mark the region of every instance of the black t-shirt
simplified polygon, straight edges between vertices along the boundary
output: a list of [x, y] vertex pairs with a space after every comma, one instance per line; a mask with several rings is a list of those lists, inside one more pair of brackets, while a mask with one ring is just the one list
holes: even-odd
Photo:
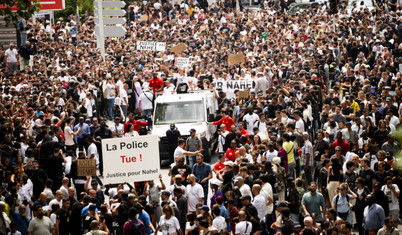
[[61, 208], [57, 214], [57, 220], [60, 220], [59, 227], [59, 234], [62, 235], [68, 235], [70, 233], [69, 218], [68, 211], [62, 209]]
[[283, 226], [281, 230], [281, 234], [289, 235], [293, 233], [293, 229], [294, 225], [292, 220], [290, 219], [288, 220], [283, 222]]
[[101, 215], [100, 216], [100, 220], [104, 220], [101, 218], [104, 218], [106, 226], [109, 228], [113, 228], [113, 218], [111, 214], [103, 214]]
[[[173, 175], [178, 175], [178, 174], [182, 176], [183, 178], [183, 179], [187, 179], [187, 176], [191, 174], [192, 170], [191, 169], [188, 165], [181, 166], [177, 166], [177, 165], [173, 167], [172, 172]], [[185, 186], [187, 185], [187, 182], [184, 180], [183, 180], [182, 184]]]
[[231, 183], [231, 182], [233, 178], [234, 174], [232, 171], [228, 171], [226, 172], [222, 175], [223, 181], [223, 185], [225, 185], [229, 183]]
[[82, 233], [81, 228], [81, 210], [85, 207], [81, 202], [77, 202], [73, 204], [70, 217], [70, 221], [71, 234], [80, 234]]
[[90, 225], [93, 220], [97, 220], [96, 219], [93, 215], [89, 213], [85, 213], [82, 218], [83, 222], [83, 226], [84, 234], [85, 234], [91, 230]]

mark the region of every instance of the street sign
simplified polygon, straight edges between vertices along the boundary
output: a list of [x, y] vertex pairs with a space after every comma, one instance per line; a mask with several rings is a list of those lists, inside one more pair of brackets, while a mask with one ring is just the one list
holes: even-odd
[[[124, 36], [127, 31], [123, 26], [103, 26], [104, 30], [104, 37], [120, 37]], [[99, 26], [95, 26], [95, 34], [98, 35], [100, 34], [99, 30]]]
[[[103, 18], [103, 24], [118, 24], [122, 25], [122, 24], [126, 23], [126, 19], [124, 18]], [[99, 19], [97, 18], [95, 18], [95, 23], [98, 24], [99, 24]]]
[[[112, 9], [114, 10], [102, 10], [103, 14], [103, 16], [124, 16], [126, 15], [126, 11], [124, 10]], [[98, 9], [95, 9], [95, 16], [98, 16]]]
[[[105, 8], [124, 8], [126, 5], [127, 4], [123, 1], [103, 1], [102, 3], [102, 7]], [[93, 3], [95, 8], [99, 7], [98, 6], [97, 1], [94, 1]]]

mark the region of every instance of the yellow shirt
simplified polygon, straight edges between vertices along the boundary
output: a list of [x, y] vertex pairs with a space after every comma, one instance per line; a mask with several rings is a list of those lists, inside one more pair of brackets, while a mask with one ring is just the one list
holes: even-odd
[[283, 144], [283, 148], [286, 150], [288, 159], [288, 164], [293, 163], [295, 161], [294, 158], [294, 146], [293, 142], [284, 142]]
[[351, 103], [351, 107], [352, 107], [354, 111], [353, 110], [354, 114], [359, 110], [360, 110], [359, 104], [357, 102], [353, 101], [352, 105]]

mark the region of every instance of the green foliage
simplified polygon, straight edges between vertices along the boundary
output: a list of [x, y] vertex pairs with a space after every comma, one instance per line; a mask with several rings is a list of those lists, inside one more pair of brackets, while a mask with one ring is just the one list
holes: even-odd
[[[12, 23], [16, 26], [20, 18], [28, 19], [29, 18], [36, 12], [39, 10], [39, 3], [35, 0], [29, 1], [31, 0], [0, 0], [0, 5], [3, 5], [0, 9], [0, 15], [4, 16], [7, 23]], [[10, 6], [14, 6], [15, 4], [18, 9], [18, 10], [14, 12], [12, 11]], [[7, 7], [3, 7], [4, 6], [9, 6]]]
[[91, 14], [94, 10], [93, 4], [93, 0], [65, 0], [65, 9], [60, 11], [55, 11], [55, 18], [58, 19], [59, 17], [63, 17], [65, 20], [70, 15], [75, 15], [76, 13], [76, 6], [78, 6], [80, 16], [84, 15], [86, 11], [90, 12]]

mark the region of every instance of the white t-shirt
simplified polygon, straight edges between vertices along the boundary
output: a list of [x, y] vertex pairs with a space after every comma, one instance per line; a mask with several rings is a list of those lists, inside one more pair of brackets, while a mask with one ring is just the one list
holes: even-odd
[[133, 131], [133, 133], [127, 132], [126, 132], [124, 136], [127, 137], [132, 137], [139, 136], [139, 133], [137, 131]]
[[161, 230], [160, 230], [163, 235], [173, 234], [174, 233], [178, 233], [175, 231], [180, 229], [180, 225], [178, 220], [175, 216], [171, 216], [170, 219], [166, 219], [165, 216], [166, 215], [162, 215], [159, 222], [159, 226], [161, 227]]
[[215, 217], [213, 221], [212, 227], [217, 229], [219, 233], [220, 232], [223, 231], [226, 227], [226, 225], [225, 218], [219, 215], [220, 216]]
[[63, 200], [58, 201], [56, 198], [54, 199], [49, 202], [49, 209], [50, 211], [52, 209], [52, 205], [55, 204], [59, 204], [60, 207], [58, 208], [62, 208], [62, 202]]
[[172, 156], [176, 156], [178, 155], [184, 157], [185, 165], [186, 163], [186, 155], [185, 157], [184, 152], [186, 152], [183, 148], [179, 147], [177, 147], [174, 152], [174, 155]]
[[87, 115], [88, 117], [92, 117], [93, 115], [93, 110], [92, 108], [93, 102], [87, 98], [85, 98], [85, 103], [87, 111]]
[[300, 132], [304, 132], [305, 130], [304, 123], [302, 119], [298, 119], [300, 120], [296, 121], [295, 126], [295, 128], [300, 130]]
[[139, 99], [141, 102], [141, 109], [144, 110], [152, 109], [152, 107], [153, 93], [152, 95], [149, 91], [145, 92], [140, 95]]
[[247, 221], [242, 221], [237, 224], [236, 225], [235, 230], [235, 234], [247, 235], [251, 234], [252, 230], [252, 223]]
[[200, 184], [196, 183], [193, 187], [191, 184], [188, 184], [186, 189], [188, 201], [188, 211], [191, 212], [195, 212], [197, 203], [199, 203], [200, 199], [200, 198], [204, 198], [204, 192], [202, 187]]
[[127, 106], [127, 102], [125, 102], [125, 98], [128, 102], [128, 98], [127, 91], [125, 89], [121, 89], [120, 92], [120, 97], [122, 105], [123, 105]]
[[93, 142], [90, 146], [89, 144], [88, 151], [88, 159], [93, 153], [95, 157], [94, 158], [96, 161], [96, 165], [98, 165], [99, 164], [98, 151], [96, 146]]
[[[388, 198], [389, 208], [389, 210], [399, 210], [399, 200], [395, 193], [385, 185], [382, 186], [382, 191], [384, 192], [385, 196], [389, 197]], [[396, 184], [392, 184], [392, 185], [395, 189], [396, 192], [398, 192], [400, 191], [398, 186]]]
[[253, 197], [253, 195], [251, 193], [251, 189], [249, 185], [247, 184], [243, 184], [239, 189], [241, 193], [242, 196], [250, 195], [251, 197], [252, 199]]
[[116, 125], [116, 123], [113, 125], [112, 125], [109, 127], [111, 131], [117, 133], [121, 134], [121, 136], [115, 136], [112, 138], [116, 138], [124, 136], [123, 135], [123, 133], [124, 125], [120, 123]]
[[5, 56], [7, 56], [7, 62], [10, 63], [15, 63], [17, 62], [17, 58], [18, 52], [15, 48], [11, 50], [9, 49], [8, 48], [5, 52]]
[[[224, 151], [224, 148], [223, 148], [225, 144], [225, 139], [224, 137], [228, 136], [226, 135], [229, 134], [229, 131], [224, 130], [226, 131], [222, 132], [222, 135], [219, 135], [218, 138], [219, 146], [219, 150], [217, 150], [221, 153], [225, 152]], [[223, 137], [222, 136], [223, 134]]]
[[264, 221], [265, 223], [266, 206], [267, 201], [262, 194], [257, 194], [259, 195], [255, 196], [252, 202], [253, 206], [255, 206], [257, 210], [259, 219], [260, 221]]
[[116, 91], [113, 85], [112, 85], [108, 83], [106, 86], [107, 99], [111, 99], [115, 98], [116, 92]]
[[247, 114], [243, 117], [243, 121], [245, 121], [247, 125], [247, 130], [249, 133], [253, 133], [253, 127], [256, 126], [257, 121], [259, 121], [259, 116], [257, 114], [253, 113], [254, 114]]

